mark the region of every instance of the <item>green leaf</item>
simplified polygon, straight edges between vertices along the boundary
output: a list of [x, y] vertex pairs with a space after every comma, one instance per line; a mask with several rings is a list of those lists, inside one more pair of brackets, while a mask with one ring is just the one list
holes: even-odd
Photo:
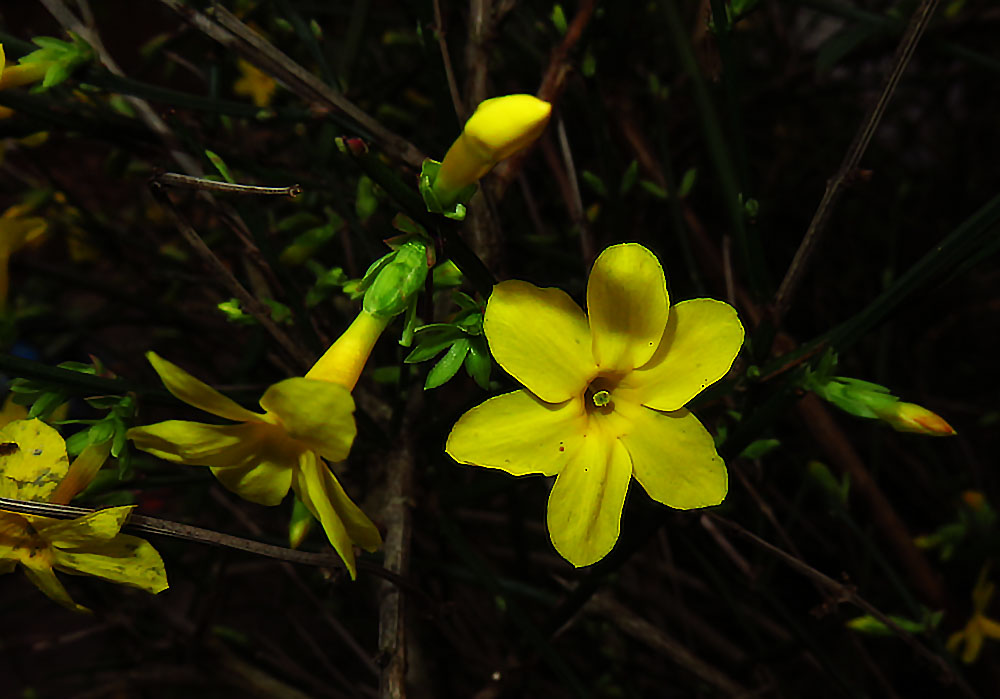
[[205, 154], [207, 158], [225, 180], [231, 184], [235, 184], [235, 180], [233, 179], [227, 166], [220, 156], [210, 150], [205, 150]]
[[492, 366], [492, 362], [483, 336], [469, 339], [469, 350], [465, 358], [464, 366], [469, 376], [484, 390], [488, 390]]
[[76, 456], [86, 447], [90, 445], [90, 439], [89, 434], [90, 430], [82, 430], [72, 435], [66, 439], [66, 448], [69, 456]]
[[636, 160], [633, 160], [629, 165], [623, 175], [619, 188], [619, 192], [621, 196], [626, 195], [634, 186], [638, 179], [638, 164]]
[[33, 404], [29, 411], [28, 418], [38, 418], [43, 419], [47, 416], [60, 405], [66, 401], [67, 395], [61, 392], [54, 391], [43, 393]]
[[89, 431], [89, 442], [93, 445], [98, 445], [107, 441], [113, 437], [115, 430], [115, 426], [112, 420], [105, 419], [95, 424]]
[[747, 446], [741, 453], [741, 457], [749, 459], [758, 459], [769, 453], [780, 446], [780, 441], [776, 439], [758, 439]]
[[588, 170], [583, 170], [581, 173], [581, 178], [596, 194], [602, 198], [608, 198], [608, 193], [607, 188], [599, 176]]
[[470, 347], [469, 339], [463, 337], [455, 341], [453, 345], [445, 355], [430, 371], [425, 382], [424, 390], [428, 390], [441, 386], [452, 378], [463, 364]]
[[418, 363], [429, 360], [451, 345], [465, 336], [462, 332], [452, 326], [448, 326], [453, 332], [443, 332], [428, 336], [426, 335], [420, 338], [417, 345], [404, 360], [404, 363], [411, 364]]

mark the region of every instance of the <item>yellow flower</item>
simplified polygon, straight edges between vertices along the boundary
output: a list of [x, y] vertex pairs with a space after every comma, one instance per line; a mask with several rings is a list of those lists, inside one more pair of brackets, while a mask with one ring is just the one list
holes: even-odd
[[551, 105], [530, 95], [516, 94], [486, 100], [481, 103], [465, 125], [462, 133], [451, 146], [442, 163], [433, 185], [433, 191], [446, 206], [457, 193], [467, 186], [474, 183], [489, 171], [493, 166], [534, 142], [541, 134], [548, 122], [551, 112]]
[[880, 419], [886, 422], [897, 431], [910, 432], [931, 436], [954, 436], [956, 432], [953, 427], [937, 414], [917, 404], [900, 401], [896, 401], [881, 409], [875, 409], [876, 413]]
[[289, 378], [270, 386], [259, 401], [263, 413], [249, 411], [153, 352], [146, 355], [169, 391], [177, 398], [204, 411], [239, 424], [219, 425], [173, 420], [129, 430], [128, 435], [138, 448], [171, 462], [210, 467], [217, 479], [227, 488], [250, 501], [265, 505], [278, 505], [291, 487], [324, 529], [332, 546], [344, 561], [353, 579], [356, 575], [353, 543], [370, 552], [381, 546], [380, 534], [372, 522], [349, 498], [323, 459], [334, 462], [346, 460], [356, 433], [351, 392], [377, 338], [388, 322], [363, 312], [305, 376]]
[[272, 77], [260, 70], [254, 65], [243, 59], [238, 59], [236, 64], [242, 76], [233, 85], [234, 94], [249, 96], [258, 108], [263, 108], [269, 105], [278, 85]]
[[504, 281], [495, 287], [485, 311], [484, 328], [492, 353], [501, 366], [527, 388], [492, 398], [462, 416], [450, 434], [445, 450], [460, 463], [501, 469], [513, 475], [540, 474], [557, 477], [549, 496], [547, 522], [551, 539], [559, 554], [578, 567], [603, 559], [617, 541], [624, 500], [633, 475], [653, 500], [681, 510], [720, 504], [728, 490], [727, 471], [706, 428], [683, 405], [727, 373], [742, 345], [744, 331], [732, 306], [709, 299], [688, 300], [670, 308], [663, 270], [654, 255], [639, 244], [621, 244], [606, 249], [596, 261], [587, 285], [587, 315], [562, 291], [518, 281]]
[[970, 664], [976, 660], [986, 637], [1000, 640], [1000, 623], [985, 616], [996, 586], [991, 582], [987, 582], [987, 567], [984, 566], [978, 578], [972, 593], [974, 611], [966, 626], [960, 631], [953, 633], [948, 639], [946, 645], [949, 652], [956, 653], [959, 647], [965, 645], [961, 657], [963, 663]]
[[[88, 611], [84, 607], [74, 602], [55, 574], [55, 570], [76, 574], [90, 575], [157, 593], [168, 587], [162, 560], [154, 548], [143, 539], [120, 533], [120, 529], [133, 506], [107, 508], [70, 521], [0, 511], [0, 574], [11, 572], [19, 563], [31, 581], [50, 598], [74, 611]], [[93, 467], [95, 450], [87, 450], [70, 465], [66, 453], [64, 441], [54, 429], [37, 419], [13, 421], [0, 430], [0, 440], [4, 448], [0, 458], [0, 497], [41, 502], [67, 502], [76, 492], [65, 483], [73, 473], [81, 474]], [[89, 479], [78, 478], [74, 481], [79, 488], [89, 483]]]
[[47, 222], [42, 218], [24, 216], [25, 208], [19, 204], [6, 210], [0, 218], [0, 310], [5, 308], [9, 292], [9, 262], [11, 255], [42, 236], [47, 228]]

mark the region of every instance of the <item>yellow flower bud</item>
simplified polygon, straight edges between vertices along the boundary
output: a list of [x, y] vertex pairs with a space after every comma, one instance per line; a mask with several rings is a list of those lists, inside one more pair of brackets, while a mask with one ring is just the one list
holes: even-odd
[[551, 107], [549, 103], [527, 94], [516, 94], [489, 99], [482, 102], [467, 122], [462, 133], [446, 154], [433, 186], [434, 192], [443, 203], [447, 202], [466, 186], [474, 183], [500, 161], [509, 157], [534, 142], [545, 128], [551, 113]]
[[876, 410], [878, 417], [898, 431], [917, 433], [932, 436], [951, 436], [957, 433], [941, 416], [919, 405], [902, 401], [898, 401]]

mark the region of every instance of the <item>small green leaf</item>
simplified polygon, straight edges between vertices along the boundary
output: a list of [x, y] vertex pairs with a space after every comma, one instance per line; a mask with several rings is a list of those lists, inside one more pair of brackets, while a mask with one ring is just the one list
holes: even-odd
[[749, 459], [758, 459], [780, 446], [780, 441], [776, 439], [759, 439], [754, 441], [750, 444], [741, 452], [741, 457]]
[[455, 341], [449, 350], [430, 371], [425, 382], [424, 390], [428, 390], [441, 386], [452, 378], [463, 364], [470, 347], [469, 339], [463, 337]]
[[212, 151], [210, 150], [205, 150], [205, 154], [208, 159], [220, 174], [228, 183], [233, 184], [236, 182], [232, 177], [228, 168], [222, 158]]
[[678, 189], [678, 197], [681, 198], [688, 196], [693, 189], [697, 179], [697, 169], [692, 167], [685, 171]]
[[568, 29], [568, 25], [564, 10], [561, 5], [557, 3], [553, 7], [550, 18], [557, 32], [561, 35], [565, 35]]
[[104, 419], [94, 425], [89, 431], [89, 442], [93, 445], [98, 445], [107, 441], [113, 437], [115, 430], [115, 426], [113, 420]]
[[66, 439], [66, 448], [69, 456], [76, 456], [86, 447], [90, 444], [89, 430], [82, 430], [75, 433]]
[[454, 343], [464, 336], [456, 327], [448, 326], [454, 332], [444, 332], [430, 336], [424, 336], [420, 338], [417, 345], [404, 360], [404, 363], [411, 364], [418, 363], [429, 360]]
[[599, 176], [588, 170], [583, 170], [581, 173], [581, 178], [596, 194], [602, 198], [607, 198], [608, 194], [607, 188]]
[[488, 390], [492, 366], [492, 362], [483, 336], [479, 336], [469, 339], [469, 350], [464, 363], [468, 375], [484, 390]]
[[668, 192], [664, 189], [653, 182], [649, 180], [644, 179], [639, 182], [640, 187], [657, 198], [663, 200], [668, 199]]
[[626, 169], [623, 175], [619, 188], [619, 192], [621, 196], [626, 195], [634, 186], [638, 179], [638, 164], [636, 160], [633, 160]]

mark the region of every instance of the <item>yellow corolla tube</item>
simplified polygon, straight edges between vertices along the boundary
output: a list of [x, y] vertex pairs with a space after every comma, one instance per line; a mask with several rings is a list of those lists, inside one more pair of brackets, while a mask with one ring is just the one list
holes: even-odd
[[474, 183], [498, 163], [533, 143], [541, 134], [547, 124], [551, 114], [551, 104], [528, 94], [516, 94], [488, 99], [481, 103], [467, 122], [462, 133], [447, 152], [433, 185], [433, 190], [442, 204], [446, 204], [464, 188]]
[[307, 379], [326, 381], [341, 385], [350, 391], [354, 388], [377, 340], [393, 317], [381, 317], [362, 310], [349, 327], [320, 358], [306, 374]]

